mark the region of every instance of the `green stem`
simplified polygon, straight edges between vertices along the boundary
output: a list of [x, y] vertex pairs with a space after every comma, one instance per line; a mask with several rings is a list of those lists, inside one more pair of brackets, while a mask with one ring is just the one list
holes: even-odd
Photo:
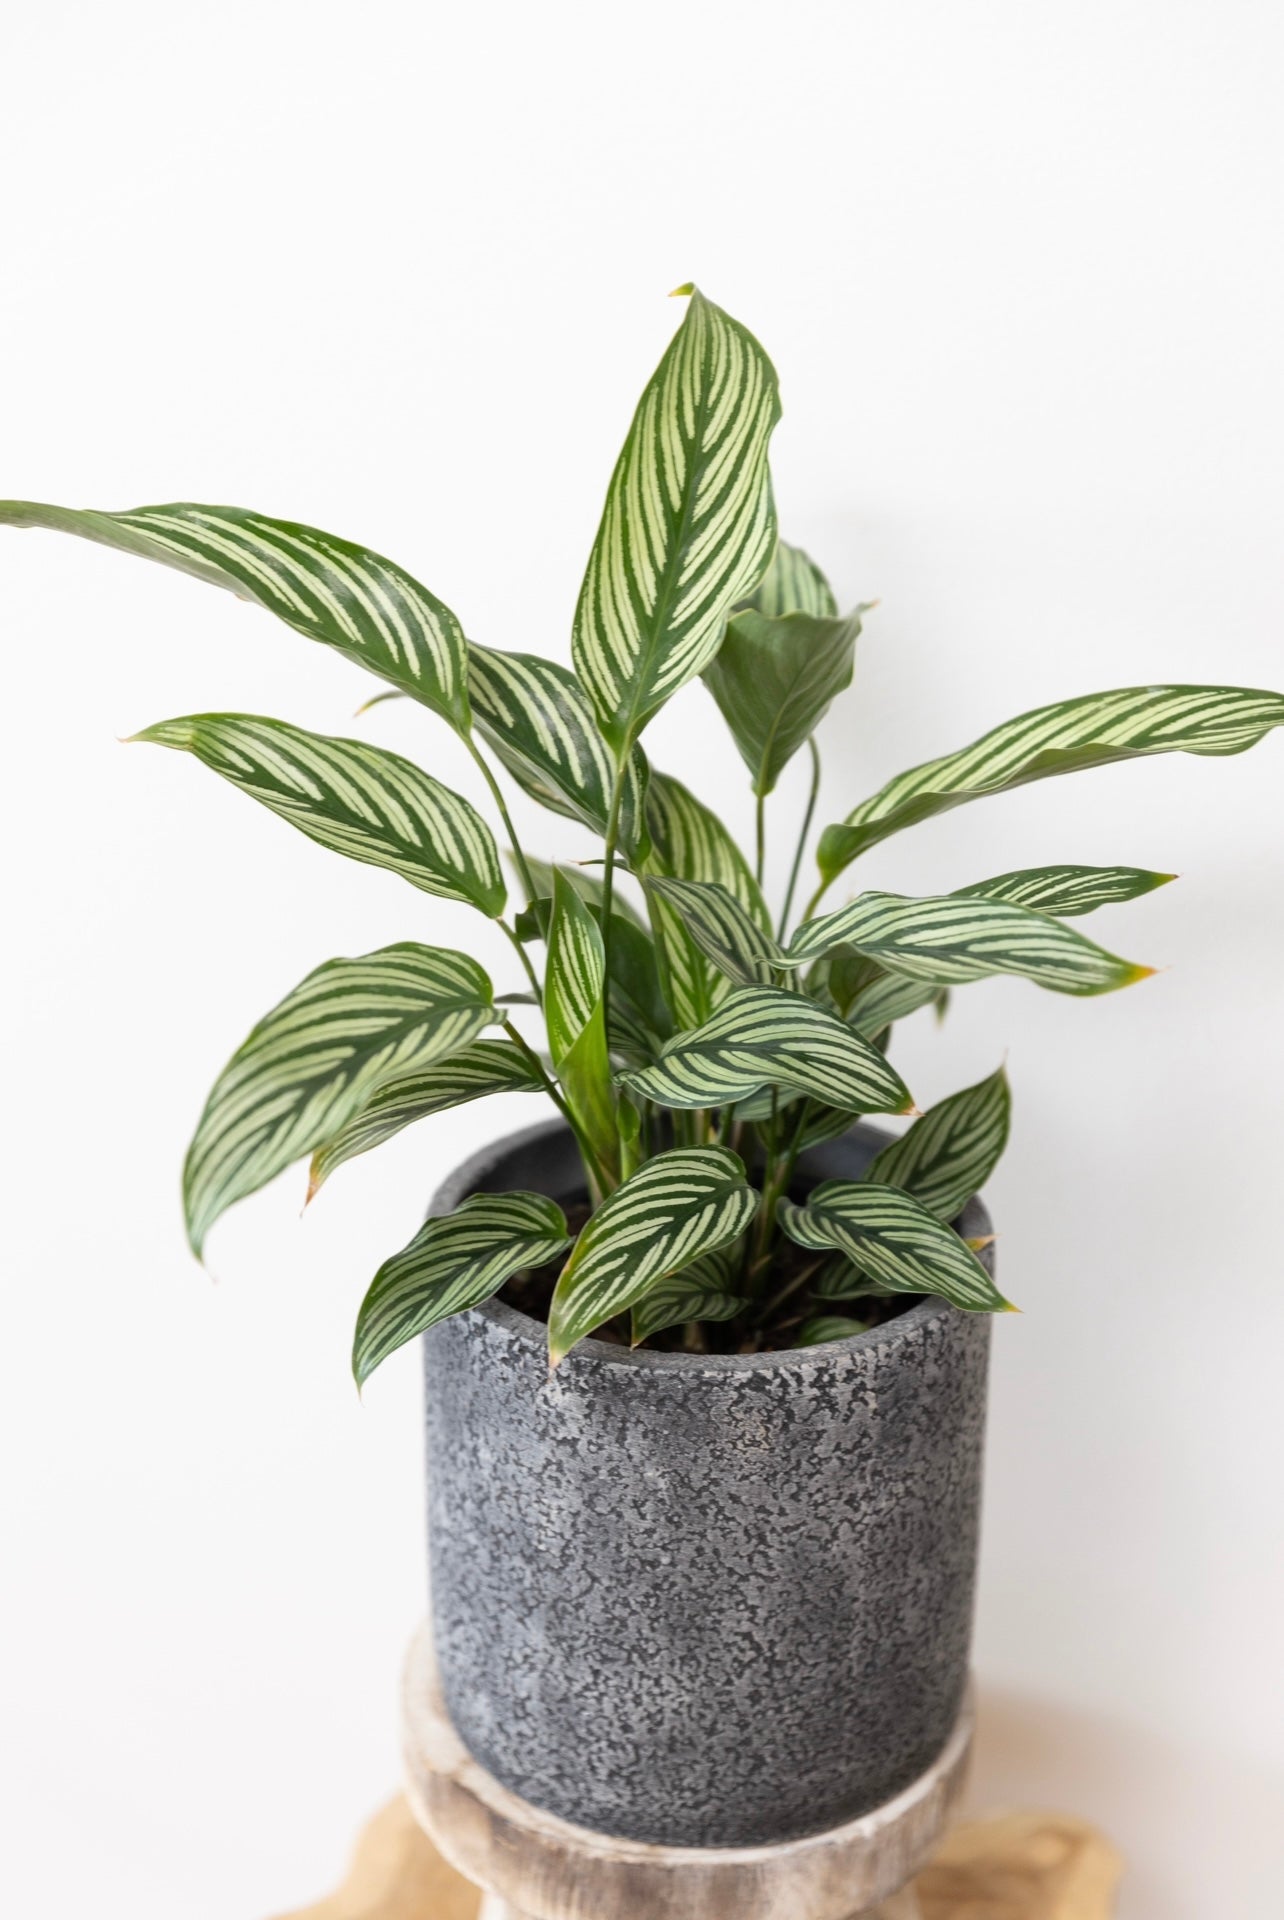
[[574, 1115], [557, 1085], [548, 1074], [541, 1059], [510, 1019], [504, 1018], [500, 1023], [504, 1031], [534, 1068], [545, 1090], [576, 1138], [589, 1180], [591, 1188], [596, 1188], [598, 1195], [609, 1191], [614, 1183], [606, 1174], [591, 1143], [578, 1124]]
[[500, 787], [485, 757], [470, 733], [463, 737], [470, 754], [482, 774], [501, 817], [527, 898], [527, 905], [533, 904], [536, 898], [535, 884]]
[[609, 1031], [610, 1017], [610, 947], [615, 863], [622, 802], [632, 745], [626, 741], [616, 765], [605, 833], [601, 925], [604, 966], [604, 1008]]
[[501, 918], [496, 923], [507, 937], [517, 953], [541, 1008], [543, 1004], [542, 988], [530, 957], [515, 930], [508, 922]]
[[802, 858], [817, 804], [821, 774], [820, 758], [814, 737], [809, 737], [808, 742], [812, 764], [812, 774], [809, 796], [797, 842], [778, 930], [778, 937], [782, 943], [786, 933], [790, 911], [800, 871]]
[[756, 859], [755, 876], [760, 888], [763, 884], [765, 871], [765, 807], [766, 795], [759, 790], [756, 795], [755, 821], [756, 841]]

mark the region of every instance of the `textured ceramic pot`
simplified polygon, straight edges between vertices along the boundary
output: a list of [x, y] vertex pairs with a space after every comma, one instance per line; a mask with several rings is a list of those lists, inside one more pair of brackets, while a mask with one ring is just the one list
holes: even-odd
[[[676, 1847], [761, 1846], [832, 1828], [886, 1801], [928, 1769], [949, 1738], [964, 1699], [971, 1632], [990, 1320], [931, 1299], [854, 1340], [789, 1353], [712, 1357], [639, 1352], [585, 1340], [549, 1378], [544, 1326], [497, 1301], [438, 1325], [425, 1336], [432, 1612], [444, 1705], [466, 1748], [504, 1786], [559, 1817], [607, 1834]], [[439, 1191], [433, 1211], [448, 1211], [470, 1192], [530, 1188], [566, 1201], [583, 1191], [571, 1135], [558, 1122], [507, 1138], [465, 1164]], [[803, 1168], [814, 1179], [855, 1175], [887, 1137], [863, 1126], [811, 1153]], [[974, 1200], [960, 1223], [969, 1235], [989, 1232], [988, 1216]]]

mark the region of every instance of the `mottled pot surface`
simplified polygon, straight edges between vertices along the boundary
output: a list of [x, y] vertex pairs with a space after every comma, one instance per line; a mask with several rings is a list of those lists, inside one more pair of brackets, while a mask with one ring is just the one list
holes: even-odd
[[[425, 1336], [432, 1604], [442, 1688], [451, 1720], [472, 1755], [505, 1786], [560, 1817], [608, 1834], [673, 1846], [758, 1846], [832, 1828], [882, 1803], [926, 1770], [952, 1732], [966, 1684], [977, 1539], [989, 1321], [930, 1299], [864, 1336], [818, 1348], [748, 1357], [641, 1353], [587, 1340], [548, 1378], [545, 1328], [498, 1301], [438, 1325]], [[470, 1191], [531, 1188], [569, 1199], [581, 1185], [571, 1136], [557, 1123], [509, 1138], [469, 1162], [440, 1190], [433, 1211], [447, 1211]], [[815, 1178], [855, 1174], [886, 1137], [863, 1126], [807, 1158]], [[974, 1200], [961, 1223], [969, 1235], [990, 1231], [985, 1209]]]

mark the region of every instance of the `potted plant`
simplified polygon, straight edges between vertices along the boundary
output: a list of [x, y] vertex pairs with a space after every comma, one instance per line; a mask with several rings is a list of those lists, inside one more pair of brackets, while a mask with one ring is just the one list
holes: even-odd
[[[320, 965], [258, 1023], [215, 1083], [185, 1161], [183, 1202], [194, 1252], [224, 1209], [306, 1159], [312, 1195], [343, 1163], [426, 1116], [503, 1089], [546, 1097], [558, 1117], [494, 1146], [445, 1181], [424, 1227], [376, 1273], [358, 1313], [353, 1362], [358, 1383], [414, 1336], [425, 1335], [434, 1621], [445, 1699], [459, 1733], [485, 1768], [538, 1806], [599, 1831], [675, 1845], [759, 1844], [819, 1831], [886, 1800], [928, 1767], [956, 1721], [967, 1672], [990, 1315], [1003, 1309], [980, 1190], [1007, 1140], [1010, 1096], [1002, 1070], [920, 1115], [887, 1052], [892, 1025], [970, 981], [1002, 972], [1081, 998], [1145, 977], [1071, 922], [1172, 878], [1130, 867], [1055, 866], [972, 880], [942, 897], [830, 892], [868, 847], [945, 809], [1037, 779], [1155, 752], [1238, 753], [1284, 721], [1284, 695], [1211, 685], [1126, 688], [1043, 707], [897, 777], [818, 837], [818, 882], [793, 916], [821, 775], [814, 730], [850, 677], [865, 607], [844, 614], [808, 555], [778, 539], [767, 446], [779, 413], [776, 372], [752, 335], [691, 287], [684, 319], [643, 395], [611, 481], [574, 619], [573, 667], [471, 644], [453, 611], [392, 561], [312, 528], [232, 509], [181, 504], [110, 514], [8, 502], [0, 521], [70, 531], [229, 587], [428, 708], [465, 743], [502, 823], [518, 884], [510, 893], [495, 836], [472, 802], [398, 754], [256, 716], [204, 713], [163, 722], [135, 737], [190, 753], [321, 844], [478, 910], [508, 936], [516, 971], [501, 991], [469, 954], [410, 942]], [[702, 676], [747, 765], [757, 804], [756, 858], [746, 857], [704, 800], [647, 761], [640, 737], [661, 705]], [[785, 764], [807, 752], [813, 777], [784, 901], [774, 914], [762, 894], [765, 804]], [[519, 845], [491, 756], [521, 790], [600, 837], [600, 860], [551, 868]], [[869, 1114], [912, 1117], [896, 1139], [864, 1124]]]

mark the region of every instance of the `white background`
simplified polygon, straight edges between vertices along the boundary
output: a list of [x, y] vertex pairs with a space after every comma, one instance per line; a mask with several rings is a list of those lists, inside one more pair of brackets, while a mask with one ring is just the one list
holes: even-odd
[[[1047, 699], [1152, 678], [1283, 684], [1284, 26], [1256, 0], [578, 5], [46, 4], [9, 16], [0, 84], [0, 492], [110, 508], [181, 497], [234, 502], [320, 524], [396, 555], [453, 605], [479, 640], [564, 655], [582, 565], [632, 404], [680, 314], [664, 294], [691, 275], [758, 333], [779, 365], [786, 411], [773, 456], [784, 528], [828, 566], [844, 602], [875, 597], [852, 696], [824, 727], [830, 819], [898, 770]], [[409, 937], [476, 946], [508, 986], [506, 951], [470, 914], [319, 851], [185, 759], [115, 742], [167, 715], [239, 707], [394, 744], [479, 798], [445, 727], [403, 705], [350, 720], [369, 685], [354, 668], [214, 590], [72, 540], [3, 532], [6, 983], [3, 1729], [6, 1903], [29, 1920], [89, 1912], [138, 1920], [262, 1920], [332, 1885], [359, 1824], [397, 1783], [397, 1666], [423, 1603], [418, 1382], [411, 1354], [390, 1362], [359, 1406], [346, 1371], [350, 1321], [372, 1267], [414, 1230], [430, 1188], [465, 1150], [533, 1113], [519, 1098], [432, 1121], [340, 1175], [300, 1226], [298, 1175], [237, 1209], [212, 1238], [213, 1285], [186, 1256], [176, 1195], [181, 1150], [211, 1078], [254, 1019], [319, 959]], [[1284, 738], [1237, 760], [1161, 760], [1050, 783], [925, 825], [869, 856], [867, 882], [926, 892], [1045, 860], [1121, 861], [1181, 871], [1180, 884], [1092, 925], [1111, 946], [1169, 969], [1133, 992], [1081, 1003], [998, 982], [962, 993], [943, 1033], [908, 1023], [897, 1056], [923, 1106], [1010, 1057], [1016, 1137], [992, 1188], [1006, 1289], [1026, 1311], [997, 1327], [978, 1652], [984, 1720], [976, 1799], [1050, 1804], [1099, 1820], [1129, 1857], [1128, 1920], [1253, 1920], [1274, 1908], [1281, 1763], [1281, 1086], [1284, 1082]], [[707, 696], [690, 688], [652, 730], [649, 748], [749, 832], [748, 792]], [[776, 811], [779, 874], [799, 770]], [[552, 822], [544, 844], [573, 856], [577, 834]]]

